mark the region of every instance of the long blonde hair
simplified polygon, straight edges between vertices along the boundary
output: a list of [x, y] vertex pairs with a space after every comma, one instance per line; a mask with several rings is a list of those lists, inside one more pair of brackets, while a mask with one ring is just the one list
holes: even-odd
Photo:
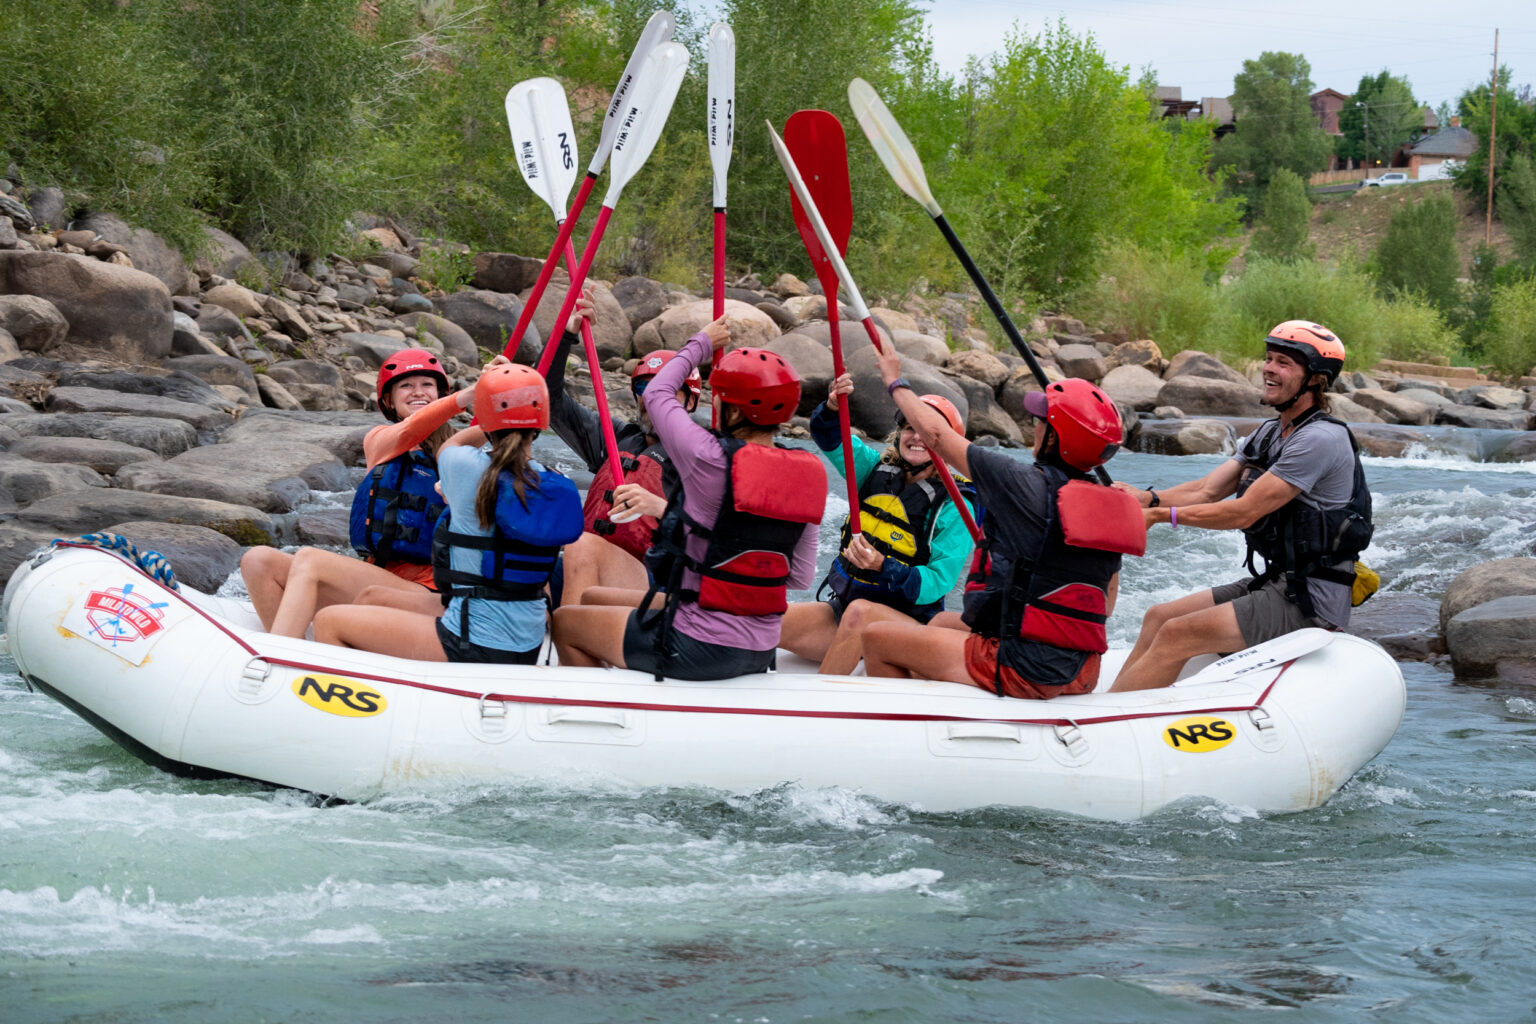
[[496, 518], [498, 483], [501, 473], [510, 472], [513, 489], [519, 501], [527, 508], [526, 494], [528, 486], [538, 490], [538, 475], [530, 468], [532, 440], [540, 431], [533, 429], [507, 429], [490, 434], [492, 445], [489, 465], [481, 477], [476, 496], [475, 510], [482, 529], [490, 529]]

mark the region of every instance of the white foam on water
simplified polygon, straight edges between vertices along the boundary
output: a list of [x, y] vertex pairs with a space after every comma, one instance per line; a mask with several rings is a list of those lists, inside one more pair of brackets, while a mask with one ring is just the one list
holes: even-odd
[[370, 925], [361, 925], [340, 929], [315, 929], [297, 940], [304, 944], [329, 946], [359, 944], [382, 945], [385, 941], [376, 928]]
[[1453, 454], [1440, 450], [1432, 450], [1416, 442], [1407, 446], [1400, 457], [1390, 457], [1363, 455], [1361, 460], [1368, 473], [1373, 468], [1396, 471], [1405, 469], [1455, 473], [1462, 472], [1482, 474], [1531, 474], [1532, 468], [1530, 462], [1480, 462], [1465, 454]]
[[1523, 716], [1536, 717], [1536, 700], [1520, 697], [1512, 697], [1505, 700], [1505, 708], [1511, 714]]

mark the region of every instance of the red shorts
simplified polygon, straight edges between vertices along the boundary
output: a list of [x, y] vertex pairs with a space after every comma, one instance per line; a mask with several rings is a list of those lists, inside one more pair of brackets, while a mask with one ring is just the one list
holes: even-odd
[[401, 561], [389, 563], [381, 567], [408, 582], [419, 584], [429, 590], [436, 591], [433, 575], [433, 567], [429, 564]]
[[1090, 654], [1076, 677], [1064, 686], [1040, 687], [1024, 678], [1006, 666], [999, 667], [997, 663], [998, 639], [972, 634], [965, 641], [965, 667], [973, 685], [994, 693], [1000, 681], [1004, 696], [1025, 699], [1043, 699], [1091, 692], [1097, 684], [1101, 657], [1098, 653]]

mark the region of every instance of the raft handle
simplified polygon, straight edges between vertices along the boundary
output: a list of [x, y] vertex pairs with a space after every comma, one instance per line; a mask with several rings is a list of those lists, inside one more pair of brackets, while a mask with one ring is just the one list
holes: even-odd
[[573, 724], [609, 726], [623, 730], [629, 727], [628, 715], [623, 711], [618, 709], [574, 708], [550, 709], [546, 720], [549, 725], [566, 724]]
[[1262, 708], [1253, 708], [1249, 713], [1250, 720], [1257, 730], [1261, 732], [1265, 731], [1272, 730], [1276, 727], [1272, 717], [1269, 712]]
[[272, 665], [260, 657], [253, 657], [243, 668], [240, 679], [237, 685], [238, 695], [247, 698], [253, 698], [258, 696], [271, 671]]
[[995, 722], [966, 722], [951, 724], [946, 729], [946, 739], [953, 741], [958, 740], [973, 740], [1009, 742], [1017, 744], [1023, 743], [1019, 727]]
[[1085, 756], [1088, 751], [1088, 744], [1087, 739], [1080, 727], [1073, 723], [1065, 726], [1059, 725], [1053, 726], [1053, 733], [1055, 737], [1066, 749], [1069, 756], [1075, 759]]
[[482, 721], [490, 719], [504, 719], [508, 716], [506, 702], [493, 699], [488, 692], [479, 698], [479, 707], [480, 717]]

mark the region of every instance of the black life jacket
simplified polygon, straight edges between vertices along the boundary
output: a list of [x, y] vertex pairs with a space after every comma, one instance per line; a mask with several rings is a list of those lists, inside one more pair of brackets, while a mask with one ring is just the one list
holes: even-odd
[[[495, 522], [490, 536], [478, 536], [452, 530], [451, 514], [445, 511], [435, 531], [432, 558], [434, 581], [445, 605], [454, 598], [462, 596], [459, 637], [468, 640], [470, 600], [523, 601], [543, 599], [562, 546], [577, 539], [581, 533], [581, 501], [571, 480], [547, 468], [540, 473], [538, 486], [525, 486], [526, 508], [513, 489], [511, 474], [505, 471], [499, 476]], [[455, 549], [481, 552], [478, 572], [453, 569], [450, 557]]]
[[[652, 536], [658, 524], [656, 517], [643, 516], [626, 523], [614, 524], [608, 517], [612, 509], [614, 481], [611, 461], [605, 460], [595, 473], [587, 494], [583, 509], [585, 529], [598, 534], [639, 559], [643, 559], [652, 542]], [[675, 481], [675, 472], [668, 474], [672, 464], [660, 442], [648, 446], [638, 453], [621, 452], [619, 458], [625, 482], [636, 484], [659, 496], [670, 497], [667, 485], [669, 474]]]
[[[673, 498], [656, 533], [651, 560], [655, 581], [640, 607], [644, 615], [659, 588], [667, 591], [666, 603], [657, 614], [664, 615], [657, 680], [663, 678], [673, 618], [681, 603], [697, 603], [701, 608], [745, 616], [780, 615], [787, 609], [787, 587], [792, 557], [807, 524], [820, 522], [826, 502], [825, 476], [819, 459], [807, 451], [747, 443], [717, 432], [727, 463], [720, 511], [714, 524], [706, 526], [686, 514], [681, 494]], [[705, 537], [708, 546], [702, 559], [689, 557], [686, 548], [689, 537]], [[682, 587], [684, 570], [699, 574], [698, 589]]]
[[[912, 567], [926, 566], [932, 557], [931, 538], [939, 514], [949, 498], [935, 477], [907, 483], [904, 467], [880, 462], [867, 475], [859, 489], [861, 530], [863, 538], [886, 558]], [[871, 600], [900, 610], [921, 619], [942, 607], [942, 600], [923, 606], [913, 605], [903, 593], [884, 584], [879, 575], [851, 566], [839, 555], [833, 562], [823, 583], [844, 606], [857, 599]], [[957, 475], [956, 482], [962, 494], [974, 502], [974, 484]], [[840, 535], [839, 550], [845, 550], [852, 538], [851, 514]]]
[[[1004, 664], [1039, 686], [1063, 686], [1075, 680], [1090, 654], [1107, 651], [1108, 588], [1126, 553], [1140, 555], [1145, 549], [1145, 524], [1140, 507], [1130, 496], [1091, 481], [1088, 476], [1036, 461], [1034, 468], [1045, 476], [1048, 488], [1045, 528], [1038, 546], [1030, 553], [1002, 552], [992, 529], [987, 529], [974, 564], [980, 579], [968, 580], [963, 620], [977, 634], [1000, 639], [997, 661], [999, 672]], [[999, 678], [996, 692], [1004, 693]]]
[[[1353, 460], [1352, 494], [1345, 507], [1322, 511], [1303, 502], [1300, 495], [1243, 530], [1247, 540], [1246, 568], [1255, 577], [1249, 587], [1254, 590], [1283, 576], [1286, 582], [1286, 596], [1310, 617], [1316, 613], [1306, 580], [1313, 578], [1352, 587], [1355, 581], [1354, 562], [1369, 544], [1373, 534], [1372, 501], [1363, 470], [1358, 443], [1345, 424], [1315, 408], [1297, 418], [1289, 438], [1313, 422], [1327, 422], [1343, 427], [1350, 442]], [[1281, 438], [1280, 420], [1274, 419], [1258, 427], [1241, 452], [1245, 463], [1235, 493], [1239, 497], [1278, 460], [1287, 438]], [[1263, 570], [1256, 568], [1255, 555], [1263, 559]], [[1348, 563], [1349, 569], [1335, 568], [1342, 563]]]
[[433, 536], [438, 519], [447, 506], [436, 490], [438, 475], [435, 460], [417, 447], [369, 470], [355, 492], [350, 514], [349, 539], [356, 552], [378, 565], [400, 561], [426, 564], [431, 560]]

